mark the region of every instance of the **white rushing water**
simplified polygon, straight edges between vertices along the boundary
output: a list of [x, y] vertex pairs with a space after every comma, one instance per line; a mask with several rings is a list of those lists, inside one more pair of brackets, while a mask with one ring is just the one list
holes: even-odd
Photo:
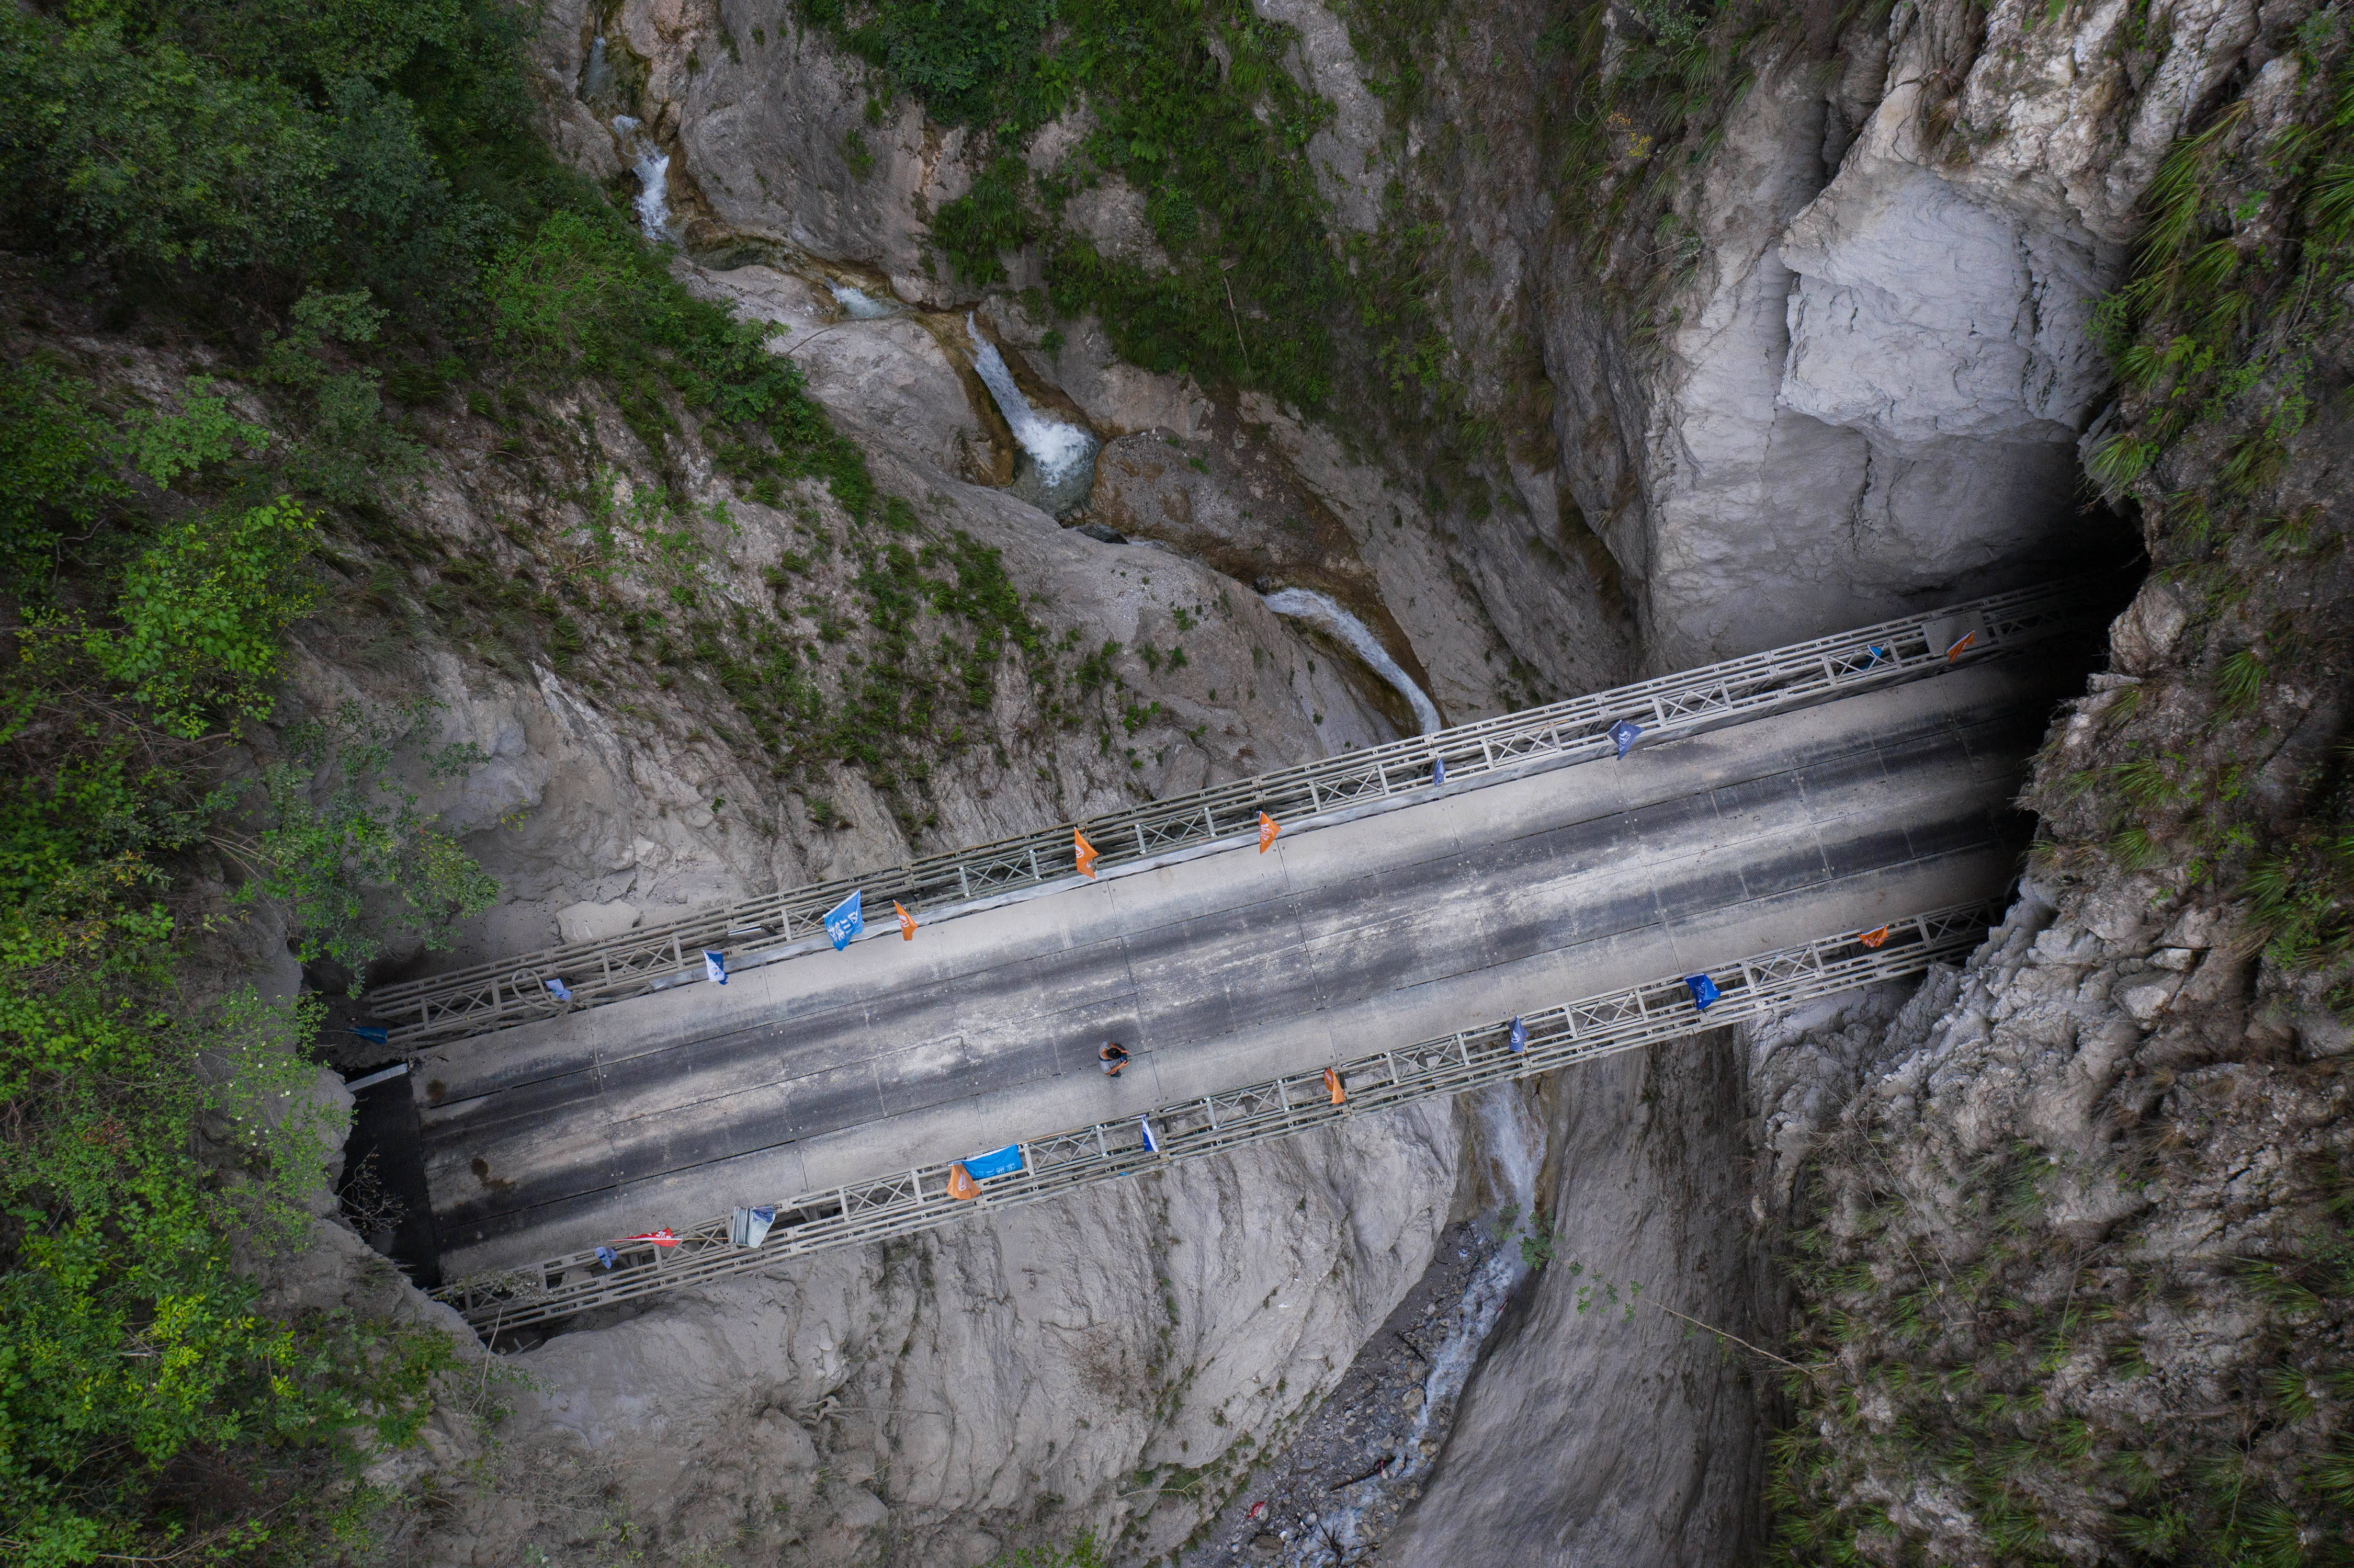
[[614, 85], [614, 75], [610, 62], [605, 37], [598, 36], [593, 40], [579, 88], [579, 96], [585, 101], [592, 101], [609, 92]]
[[675, 240], [666, 197], [666, 175], [671, 156], [641, 133], [642, 124], [631, 116], [619, 114], [612, 121], [612, 128], [623, 137], [627, 151], [632, 159], [632, 171], [641, 181], [642, 188], [633, 204], [645, 238], [661, 243]]
[[[970, 313], [967, 327], [975, 348], [974, 367], [1011, 429], [1032, 470], [1037, 493], [1027, 495], [1044, 510], [1056, 515], [1084, 500], [1091, 485], [1097, 442], [1088, 430], [1042, 416], [1027, 402], [995, 345], [981, 334]], [[1024, 493], [1023, 476], [1017, 474], [1015, 490]]]
[[828, 283], [829, 291], [847, 316], [856, 320], [878, 319], [897, 313], [896, 307], [891, 303], [876, 300], [852, 285], [837, 282]]
[[1311, 589], [1285, 588], [1266, 596], [1264, 601], [1276, 613], [1310, 622], [1339, 639], [1407, 699], [1422, 734], [1432, 734], [1444, 726], [1435, 705], [1363, 622], [1326, 595]]

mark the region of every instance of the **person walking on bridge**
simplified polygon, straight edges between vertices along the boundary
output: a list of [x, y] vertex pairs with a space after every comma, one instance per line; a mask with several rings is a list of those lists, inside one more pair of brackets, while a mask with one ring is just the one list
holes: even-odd
[[1107, 1076], [1117, 1077], [1129, 1060], [1129, 1053], [1119, 1042], [1107, 1042], [1099, 1051], [1101, 1069]]

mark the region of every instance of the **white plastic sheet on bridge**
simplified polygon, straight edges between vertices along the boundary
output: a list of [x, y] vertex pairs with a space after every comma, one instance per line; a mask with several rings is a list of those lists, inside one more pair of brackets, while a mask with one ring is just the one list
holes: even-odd
[[851, 894], [822, 917], [823, 927], [836, 950], [840, 951], [863, 932], [864, 926], [861, 892], [854, 889]]
[[703, 952], [707, 980], [717, 984], [724, 985], [728, 981], [725, 956], [720, 950], [705, 948]]
[[776, 1212], [774, 1206], [738, 1206], [733, 1210], [730, 1222], [730, 1242], [737, 1247], [758, 1247], [764, 1242], [775, 1221]]

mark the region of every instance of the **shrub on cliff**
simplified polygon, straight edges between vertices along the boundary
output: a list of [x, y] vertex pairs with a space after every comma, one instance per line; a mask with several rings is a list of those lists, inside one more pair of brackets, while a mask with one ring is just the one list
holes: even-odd
[[310, 1012], [219, 978], [207, 934], [232, 911], [198, 874], [227, 869], [289, 911], [305, 944], [331, 947], [374, 889], [406, 881], [445, 919], [484, 900], [451, 843], [347, 766], [343, 789], [315, 797], [316, 761], [295, 752], [266, 767], [258, 793], [232, 737], [271, 711], [284, 634], [314, 603], [313, 515], [274, 487], [268, 431], [231, 416], [217, 383], [189, 382], [173, 409], [111, 412], [90, 383], [54, 364], [0, 366], [0, 603], [7, 613], [11, 677], [0, 717], [0, 1546], [12, 1560], [48, 1564], [166, 1552], [194, 1562], [264, 1561], [329, 1527], [355, 1495], [341, 1465], [412, 1431], [451, 1345], [316, 1314], [279, 1320], [256, 1312], [257, 1282], [231, 1265], [232, 1237], [262, 1255], [300, 1242], [320, 1172], [320, 1127], [308, 1112]]

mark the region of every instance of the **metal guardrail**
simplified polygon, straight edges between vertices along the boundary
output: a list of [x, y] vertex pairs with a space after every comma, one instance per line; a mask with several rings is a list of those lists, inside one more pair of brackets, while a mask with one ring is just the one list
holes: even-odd
[[1721, 994], [1702, 1014], [1683, 979], [1662, 979], [1524, 1015], [1525, 1052], [1510, 1052], [1508, 1020], [1335, 1065], [1346, 1098], [1337, 1105], [1320, 1068], [1022, 1142], [1020, 1171], [983, 1182], [979, 1198], [950, 1198], [948, 1161], [786, 1200], [765, 1242], [752, 1248], [732, 1245], [726, 1215], [675, 1232], [676, 1247], [614, 1242], [615, 1264], [601, 1267], [593, 1249], [454, 1283], [432, 1291], [487, 1336], [706, 1283], [811, 1252], [922, 1233], [973, 1213], [1034, 1202], [1080, 1187], [1324, 1126], [1411, 1101], [1528, 1076], [1726, 1024], [1766, 1019], [1797, 1002], [1924, 971], [1935, 961], [1960, 962], [1999, 915], [1999, 905], [1978, 902], [1893, 920], [1877, 947], [1851, 932], [1736, 960], [1707, 970]]
[[[398, 1048], [410, 1051], [702, 980], [704, 948], [722, 950], [732, 971], [790, 956], [822, 933], [822, 915], [858, 888], [877, 911], [893, 899], [921, 914], [1076, 877], [1074, 827], [1086, 833], [1104, 868], [1147, 860], [1224, 840], [1246, 841], [1261, 811], [1287, 825], [1432, 789], [1438, 762], [1448, 784], [1479, 782], [1611, 753], [1610, 728], [1623, 720], [1642, 726], [1644, 745], [1918, 678], [2013, 651], [2059, 632], [2082, 615], [2087, 588], [2073, 582], [2006, 593], [1200, 790], [1022, 836], [752, 900], [716, 906], [615, 938], [554, 947], [371, 991], [366, 1003]], [[562, 981], [570, 1000], [558, 1001], [547, 980]]]

